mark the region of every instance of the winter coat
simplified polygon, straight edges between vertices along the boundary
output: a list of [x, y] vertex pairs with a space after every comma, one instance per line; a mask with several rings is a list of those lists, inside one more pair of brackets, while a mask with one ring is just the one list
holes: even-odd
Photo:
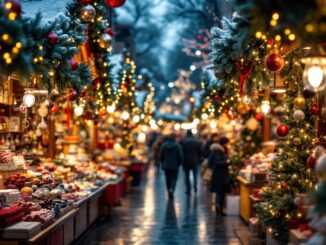
[[163, 169], [172, 170], [178, 169], [179, 167], [183, 162], [183, 154], [181, 146], [177, 143], [173, 141], [166, 141], [161, 147], [160, 155], [160, 159], [162, 166]]
[[193, 137], [187, 137], [183, 140], [182, 145], [184, 159], [184, 163], [183, 164], [184, 168], [189, 169], [195, 169], [200, 162], [201, 157], [202, 153], [201, 145], [199, 141]]
[[219, 143], [215, 143], [211, 145], [211, 153], [208, 160], [208, 167], [212, 169], [213, 173], [211, 181], [210, 191], [222, 195], [229, 191], [230, 186], [229, 185], [229, 177], [228, 162], [228, 158], [222, 145], [218, 144]]
[[210, 140], [208, 141], [207, 141], [204, 147], [203, 152], [203, 157], [205, 158], [209, 158], [209, 157], [211, 153], [211, 145], [216, 143], [218, 142], [214, 142]]

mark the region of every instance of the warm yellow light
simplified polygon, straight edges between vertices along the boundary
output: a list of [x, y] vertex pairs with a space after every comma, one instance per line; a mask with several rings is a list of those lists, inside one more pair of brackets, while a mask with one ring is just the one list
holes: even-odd
[[272, 26], [276, 26], [277, 25], [277, 21], [273, 19], [273, 20], [270, 21], [270, 25]]
[[314, 30], [314, 26], [312, 24], [308, 24], [305, 26], [305, 30], [308, 32], [313, 32]]
[[7, 51], [5, 54], [4, 52], [3, 58], [6, 59], [10, 58], [10, 55]]
[[291, 32], [291, 30], [289, 29], [285, 29], [284, 32], [285, 35], [289, 35]]
[[16, 13], [12, 12], [11, 11], [8, 15], [9, 20], [13, 20], [12, 21], [16, 19], [17, 15]]
[[13, 47], [12, 50], [13, 53], [16, 54], [20, 51], [19, 50], [17, 47]]
[[260, 39], [262, 37], [262, 33], [258, 31], [258, 33], [257, 31], [255, 35], [257, 39]]
[[9, 39], [9, 35], [7, 34], [3, 34], [2, 37], [3, 40], [6, 41]]
[[22, 47], [22, 43], [21, 42], [17, 42], [15, 46], [19, 49]]
[[277, 13], [273, 13], [272, 18], [274, 20], [278, 20], [279, 18], [279, 14]]
[[275, 38], [276, 41], [280, 41], [281, 39], [281, 35], [276, 35]]
[[294, 39], [296, 38], [294, 34], [293, 33], [288, 36], [290, 37], [288, 37], [290, 41], [296, 40]]

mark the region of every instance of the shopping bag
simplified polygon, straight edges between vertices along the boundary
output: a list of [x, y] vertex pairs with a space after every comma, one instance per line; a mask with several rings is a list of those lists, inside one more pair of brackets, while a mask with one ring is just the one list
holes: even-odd
[[227, 215], [239, 215], [240, 211], [240, 196], [231, 195], [227, 195], [226, 198], [226, 211]]
[[203, 179], [204, 181], [209, 182], [210, 182], [212, 178], [213, 172], [211, 168], [207, 168], [204, 174]]

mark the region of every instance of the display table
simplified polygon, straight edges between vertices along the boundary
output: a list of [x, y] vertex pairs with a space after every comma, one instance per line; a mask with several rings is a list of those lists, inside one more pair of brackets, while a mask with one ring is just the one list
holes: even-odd
[[238, 176], [237, 179], [239, 181], [240, 191], [240, 216], [247, 224], [249, 221], [249, 217], [250, 219], [253, 215], [254, 211], [253, 206], [254, 202], [251, 200], [250, 196], [252, 192], [253, 189], [261, 188], [263, 186], [268, 182], [249, 183], [247, 180], [240, 176]]

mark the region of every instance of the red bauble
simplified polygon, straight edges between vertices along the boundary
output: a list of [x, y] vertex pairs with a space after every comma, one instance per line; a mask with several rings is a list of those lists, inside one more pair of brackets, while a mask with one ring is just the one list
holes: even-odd
[[70, 90], [68, 96], [70, 101], [74, 101], [78, 98], [78, 94], [77, 91], [73, 90]]
[[277, 135], [281, 137], [285, 137], [288, 133], [289, 129], [287, 125], [283, 124], [281, 124], [277, 127], [276, 131]]
[[20, 1], [16, 0], [5, 0], [5, 7], [9, 13], [14, 13], [15, 15], [13, 19], [15, 19], [15, 18], [20, 16], [22, 11], [21, 10], [21, 5]]
[[70, 67], [72, 68], [70, 69], [74, 71], [78, 69], [79, 64], [78, 63], [75, 59], [71, 59], [70, 62]]
[[51, 108], [51, 113], [55, 113], [58, 112], [59, 108], [59, 106], [55, 103], [54, 102], [52, 109]]
[[272, 55], [268, 55], [265, 60], [266, 67], [271, 71], [273, 72], [277, 72], [281, 70], [284, 66], [284, 60], [282, 55], [278, 54], [270, 54]]
[[262, 121], [264, 117], [262, 113], [256, 113], [256, 115], [255, 116], [258, 121]]
[[320, 113], [320, 109], [321, 109], [319, 105], [317, 104], [312, 104], [310, 108], [311, 113], [314, 115], [318, 115]]
[[58, 44], [59, 40], [59, 36], [55, 33], [50, 33], [48, 36], [48, 41], [51, 45], [55, 45]]
[[310, 168], [314, 169], [315, 168], [316, 162], [317, 159], [312, 156], [309, 156], [307, 160], [307, 166]]
[[81, 98], [84, 98], [86, 95], [86, 90], [84, 89], [82, 89], [79, 94], [80, 99]]
[[105, 33], [110, 35], [112, 38], [115, 34], [115, 33], [112, 28], [108, 28], [105, 32]]
[[127, 1], [125, 0], [107, 0], [105, 1], [108, 6], [112, 8], [116, 8], [121, 6]]

